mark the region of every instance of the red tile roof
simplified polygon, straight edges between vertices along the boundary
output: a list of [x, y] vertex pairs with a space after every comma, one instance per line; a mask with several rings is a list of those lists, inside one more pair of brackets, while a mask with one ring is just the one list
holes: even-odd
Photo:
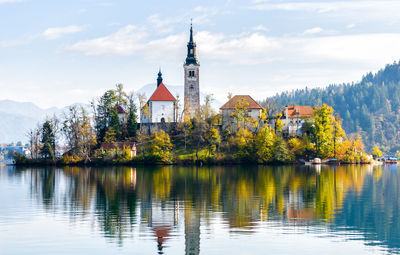
[[240, 102], [242, 99], [248, 103], [247, 109], [262, 109], [262, 108], [251, 96], [247, 95], [236, 95], [233, 97], [226, 103], [224, 105], [219, 108], [222, 109], [235, 109], [238, 102]]
[[149, 101], [176, 101], [175, 97], [173, 96], [163, 83], [161, 83], [157, 88], [153, 94], [150, 98]]
[[[288, 117], [292, 118], [301, 117], [311, 117], [314, 111], [312, 107], [310, 106], [292, 105], [290, 106], [288, 106]], [[285, 108], [282, 113], [284, 117], [285, 115], [286, 117], [286, 108]]]
[[101, 145], [101, 149], [106, 150], [117, 149], [123, 150], [124, 148], [128, 148], [133, 150], [136, 149], [136, 144], [132, 142], [114, 142], [112, 143], [102, 143]]
[[122, 113], [126, 113], [124, 109], [119, 105], [116, 105], [115, 108], [116, 108], [118, 113], [121, 114]]

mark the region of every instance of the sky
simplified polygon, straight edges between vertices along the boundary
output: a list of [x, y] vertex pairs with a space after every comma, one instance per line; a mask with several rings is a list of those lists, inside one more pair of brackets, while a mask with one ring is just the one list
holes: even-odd
[[400, 0], [348, 0], [344, 1], [302, 0], [187, 0], [183, 1], [89, 0], [70, 0], [66, 1], [42, 0], [0, 0], [0, 100], [6, 99], [32, 102], [43, 108], [66, 106], [73, 103], [86, 103], [122, 82], [128, 91], [136, 91], [147, 84], [156, 82], [158, 68], [162, 69], [165, 85], [183, 85], [183, 65], [185, 58], [191, 18], [193, 19], [194, 38], [197, 44], [197, 55], [200, 62], [200, 89], [202, 93], [210, 94], [223, 103], [229, 92], [235, 94], [248, 94], [259, 100], [283, 91], [308, 87], [322, 87], [335, 83], [359, 81], [364, 74], [377, 71], [384, 66], [400, 59]]

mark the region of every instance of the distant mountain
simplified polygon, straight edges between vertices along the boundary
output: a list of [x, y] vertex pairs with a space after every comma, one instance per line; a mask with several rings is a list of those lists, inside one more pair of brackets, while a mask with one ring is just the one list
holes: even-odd
[[25, 143], [27, 141], [26, 132], [30, 129], [35, 126], [38, 121], [37, 119], [21, 115], [15, 114], [9, 114], [4, 112], [0, 112], [0, 143], [5, 143], [16, 142], [21, 141]]
[[61, 110], [55, 107], [47, 109], [42, 109], [30, 102], [18, 102], [10, 100], [0, 100], [0, 143], [7, 143], [20, 141], [25, 142], [27, 141], [26, 133], [32, 128], [40, 121], [47, 116], [51, 116], [55, 114], [58, 114]]
[[30, 102], [20, 102], [9, 100], [0, 100], [0, 143], [8, 143], [22, 141], [20, 142], [27, 143], [27, 133], [30, 129], [34, 128], [37, 124], [47, 117], [51, 117], [54, 115], [61, 116], [65, 110], [67, 110], [69, 106], [62, 108], [58, 108], [54, 107], [46, 109], [43, 109]]
[[325, 103], [333, 107], [343, 120], [343, 126], [347, 133], [360, 133], [363, 137], [364, 142], [368, 149], [376, 145], [383, 147], [387, 151], [395, 152], [400, 149], [400, 64], [396, 62], [382, 69], [375, 74], [369, 73], [364, 76], [360, 82], [348, 84], [331, 85], [325, 88], [308, 89], [308, 88], [281, 93], [269, 99], [275, 100], [282, 106], [291, 104], [310, 105], [320, 105]]
[[60, 111], [61, 110], [55, 107], [47, 109], [42, 109], [30, 102], [18, 102], [10, 100], [0, 100], [0, 112], [7, 113], [13, 115], [18, 115], [36, 119], [44, 117], [47, 115], [52, 115]]

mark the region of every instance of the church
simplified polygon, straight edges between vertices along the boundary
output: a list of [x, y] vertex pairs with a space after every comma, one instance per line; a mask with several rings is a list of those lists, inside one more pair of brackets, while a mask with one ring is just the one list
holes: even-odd
[[[141, 108], [141, 123], [171, 123], [176, 122], [178, 117], [177, 106], [177, 100], [163, 83], [161, 69], [158, 74], [156, 89], [151, 96], [144, 107]], [[193, 29], [191, 24], [190, 31], [189, 41], [187, 45], [187, 56], [183, 66], [184, 72], [184, 114], [189, 117], [193, 117], [200, 108], [199, 72], [200, 65], [196, 55], [196, 44], [193, 38]]]

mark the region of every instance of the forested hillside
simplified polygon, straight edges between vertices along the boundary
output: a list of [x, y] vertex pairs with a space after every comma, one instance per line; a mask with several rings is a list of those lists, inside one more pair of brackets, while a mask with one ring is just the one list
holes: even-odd
[[325, 88], [305, 89], [282, 93], [268, 100], [274, 100], [282, 106], [291, 104], [310, 105], [320, 105], [325, 103], [333, 107], [343, 120], [343, 126], [348, 134], [358, 132], [362, 134], [365, 145], [369, 148], [375, 145], [381, 146], [386, 152], [393, 151], [400, 149], [400, 64], [396, 62], [383, 68], [375, 74], [369, 73], [362, 78], [361, 82], [348, 84], [332, 85]]

